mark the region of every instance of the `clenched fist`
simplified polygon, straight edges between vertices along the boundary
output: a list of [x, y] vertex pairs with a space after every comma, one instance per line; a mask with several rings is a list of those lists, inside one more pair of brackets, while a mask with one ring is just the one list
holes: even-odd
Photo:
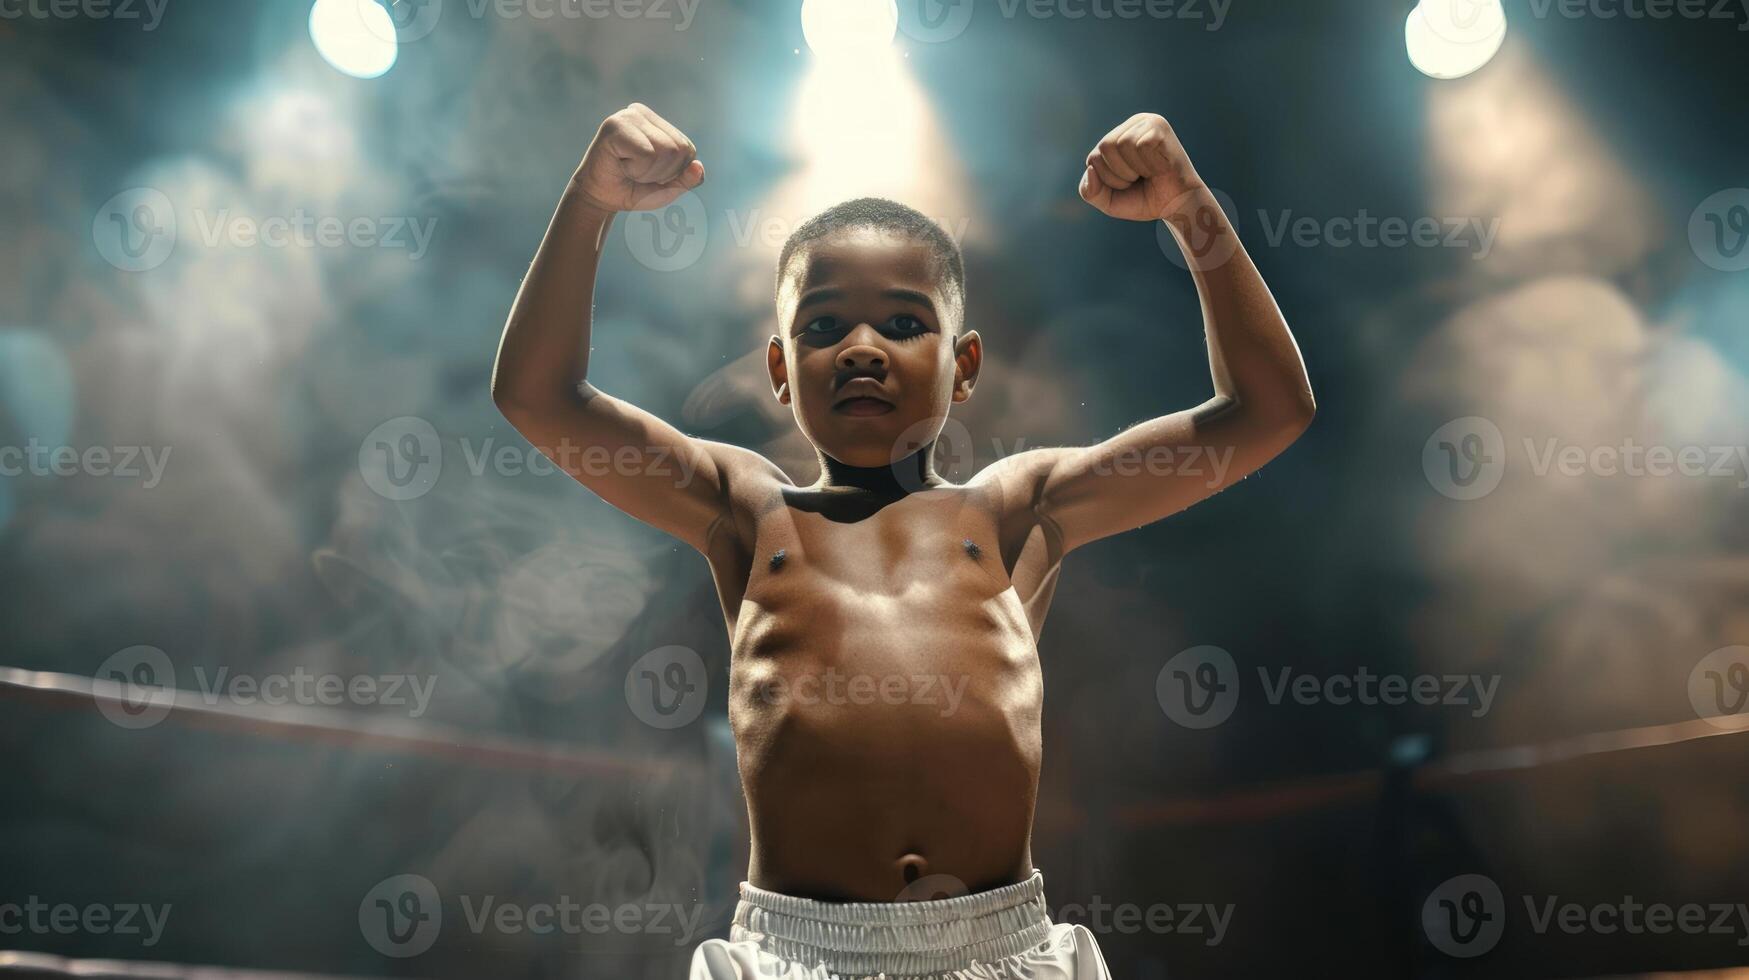
[[635, 102], [609, 116], [600, 127], [572, 181], [590, 203], [609, 212], [651, 210], [662, 208], [704, 181], [704, 165], [696, 159], [696, 147], [683, 133], [643, 104]]
[[1189, 192], [1203, 186], [1184, 149], [1167, 120], [1155, 113], [1139, 113], [1129, 118], [1105, 136], [1087, 158], [1079, 195], [1106, 215], [1127, 220], [1150, 221], [1166, 217], [1169, 206]]

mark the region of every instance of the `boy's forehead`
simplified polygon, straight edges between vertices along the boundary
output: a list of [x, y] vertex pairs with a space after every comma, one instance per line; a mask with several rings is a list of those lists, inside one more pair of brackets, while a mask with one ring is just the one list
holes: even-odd
[[928, 244], [901, 232], [871, 227], [853, 227], [838, 230], [823, 238], [806, 244], [791, 262], [797, 292], [849, 279], [874, 277], [893, 284], [924, 291], [936, 290], [940, 276], [940, 259]]

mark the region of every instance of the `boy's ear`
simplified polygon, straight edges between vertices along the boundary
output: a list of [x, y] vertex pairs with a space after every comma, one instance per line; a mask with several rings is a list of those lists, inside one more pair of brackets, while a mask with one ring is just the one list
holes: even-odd
[[956, 403], [968, 400], [974, 388], [982, 366], [982, 345], [980, 336], [973, 330], [966, 330], [955, 340], [955, 374], [952, 401]]
[[774, 335], [769, 340], [767, 354], [767, 367], [771, 385], [775, 395], [780, 404], [789, 405], [792, 397], [787, 383], [787, 367], [782, 342], [778, 336]]

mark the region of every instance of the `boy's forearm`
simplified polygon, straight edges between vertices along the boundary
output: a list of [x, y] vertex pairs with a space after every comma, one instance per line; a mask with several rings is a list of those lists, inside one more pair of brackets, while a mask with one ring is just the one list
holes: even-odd
[[514, 302], [499, 349], [492, 380], [493, 397], [497, 403], [538, 404], [553, 398], [574, 396], [580, 383], [586, 380], [589, 356], [593, 292], [603, 247], [614, 213], [588, 201], [575, 180], [569, 183]]
[[[1217, 397], [1232, 401], [1231, 409], [1288, 425], [1309, 419], [1316, 408], [1299, 348], [1269, 289], [1212, 192], [1200, 184], [1178, 200], [1164, 218], [1188, 256], [1192, 256], [1185, 234], [1227, 236], [1210, 256], [1218, 261], [1189, 260], [1203, 309], [1212, 376]], [[1231, 256], [1220, 260], [1230, 245]]]

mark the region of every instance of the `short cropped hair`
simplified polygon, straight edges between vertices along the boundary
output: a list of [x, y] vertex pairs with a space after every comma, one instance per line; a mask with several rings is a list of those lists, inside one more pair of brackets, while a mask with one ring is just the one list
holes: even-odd
[[791, 262], [806, 246], [844, 229], [871, 228], [904, 236], [927, 246], [933, 253], [941, 277], [947, 282], [963, 316], [965, 307], [966, 285], [963, 255], [958, 243], [935, 222], [911, 207], [885, 198], [865, 197], [841, 202], [805, 221], [786, 241], [777, 264], [776, 288], [780, 292]]

